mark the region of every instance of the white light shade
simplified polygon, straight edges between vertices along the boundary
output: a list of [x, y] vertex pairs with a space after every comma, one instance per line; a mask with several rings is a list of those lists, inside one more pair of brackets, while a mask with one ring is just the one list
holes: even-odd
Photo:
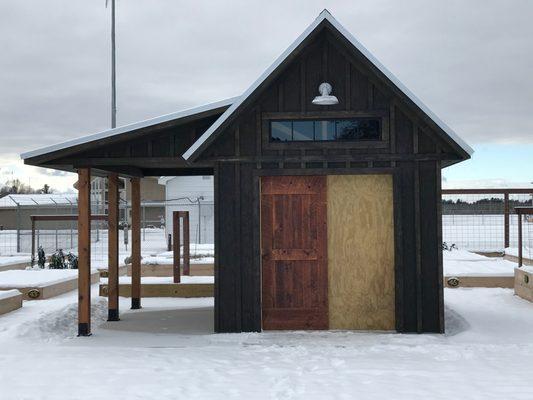
[[336, 96], [331, 95], [332, 89], [332, 85], [326, 82], [322, 82], [319, 86], [318, 90], [321, 96], [317, 96], [313, 99], [312, 103], [316, 105], [334, 105], [339, 103], [339, 102]]

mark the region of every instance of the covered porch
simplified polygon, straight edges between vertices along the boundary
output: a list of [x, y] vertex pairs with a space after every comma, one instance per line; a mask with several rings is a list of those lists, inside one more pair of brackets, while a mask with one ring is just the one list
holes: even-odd
[[[121, 222], [119, 218], [119, 178], [129, 179], [131, 183], [131, 278], [127, 286], [131, 310], [142, 309], [141, 251], [141, 178], [152, 176], [196, 176], [214, 175], [213, 165], [207, 161], [189, 163], [181, 156], [231, 103], [230, 99], [135, 124], [114, 129], [31, 152], [21, 155], [26, 164], [78, 173], [78, 204], [77, 217], [78, 243], [78, 336], [87, 336], [91, 334], [91, 221], [93, 217], [91, 207], [91, 179], [96, 176], [106, 178], [107, 198], [106, 204], [108, 264], [108, 280], [105, 290], [107, 297], [107, 317], [109, 326], [121, 320], [119, 296], [125, 294], [124, 284], [119, 280], [119, 233]], [[175, 293], [190, 282], [181, 282], [181, 274], [189, 275], [189, 234], [180, 235], [180, 225], [188, 234], [188, 215], [184, 212], [174, 212], [172, 243], [174, 251], [173, 276], [172, 283], [177, 287], [172, 289]], [[205, 310], [202, 315], [210, 321], [203, 327], [213, 332], [213, 311], [211, 306], [211, 311]], [[189, 318], [182, 313], [168, 313], [167, 317], [178, 323]], [[130, 313], [120, 324], [124, 328], [140, 318]], [[149, 318], [144, 322], [149, 330], [158, 326]], [[154, 313], [154, 322], [162, 316]], [[180, 251], [180, 243], [183, 243], [183, 256]]]

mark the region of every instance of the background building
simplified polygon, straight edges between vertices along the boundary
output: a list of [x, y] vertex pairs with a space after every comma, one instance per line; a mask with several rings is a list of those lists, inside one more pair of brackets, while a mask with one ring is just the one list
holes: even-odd
[[165, 215], [165, 225], [167, 235], [171, 233], [173, 228], [172, 221], [172, 215], [173, 211], [189, 211], [190, 229], [190, 237], [191, 243], [214, 243], [214, 197], [213, 176], [184, 176], [172, 177], [164, 176], [159, 179], [159, 185], [164, 185], [165, 191], [165, 202], [166, 206]]

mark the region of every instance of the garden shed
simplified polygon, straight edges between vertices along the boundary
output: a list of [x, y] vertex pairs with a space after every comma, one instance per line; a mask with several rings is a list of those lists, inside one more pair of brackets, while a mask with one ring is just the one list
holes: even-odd
[[[469, 158], [473, 151], [363, 47], [326, 9], [240, 97], [95, 134], [21, 155], [26, 164], [79, 172], [80, 334], [90, 334], [89, 284], [90, 244], [88, 194], [91, 174], [110, 177], [110, 262], [109, 295], [110, 319], [118, 318], [117, 292], [113, 289], [115, 260], [112, 243], [117, 223], [113, 192], [117, 174], [132, 179], [132, 255], [134, 272], [140, 263], [138, 232], [138, 178], [146, 176], [169, 176], [214, 175], [215, 231], [215, 330], [219, 332], [244, 332], [271, 329], [329, 329], [394, 330], [401, 332], [444, 332], [441, 233], [441, 169]], [[139, 276], [132, 277], [132, 307], [140, 307], [140, 290], [134, 289]]]

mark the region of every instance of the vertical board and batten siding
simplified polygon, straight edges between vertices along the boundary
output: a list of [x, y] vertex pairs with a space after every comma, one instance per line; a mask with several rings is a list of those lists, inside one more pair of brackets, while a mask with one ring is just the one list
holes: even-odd
[[[275, 79], [270, 79], [236, 118], [200, 156], [202, 162], [215, 162], [215, 203], [216, 271], [215, 328], [217, 332], [261, 331], [261, 286], [259, 194], [260, 176], [279, 175], [328, 175], [393, 174], [395, 261], [395, 303], [396, 329], [401, 332], [443, 332], [442, 265], [440, 235], [440, 158], [454, 159], [453, 150], [426, 125], [421, 117], [399, 98], [362, 55], [349, 48], [329, 28], [315, 34]], [[339, 105], [327, 107], [327, 112], [347, 116], [359, 113], [385, 113], [387, 146], [368, 146], [347, 142], [339, 146], [314, 147], [305, 143], [293, 143], [274, 148], [264, 142], [264, 114], [283, 113], [320, 117], [325, 108], [310, 104], [317, 92], [318, 84], [325, 80], [332, 82], [333, 92], [339, 99]]]

